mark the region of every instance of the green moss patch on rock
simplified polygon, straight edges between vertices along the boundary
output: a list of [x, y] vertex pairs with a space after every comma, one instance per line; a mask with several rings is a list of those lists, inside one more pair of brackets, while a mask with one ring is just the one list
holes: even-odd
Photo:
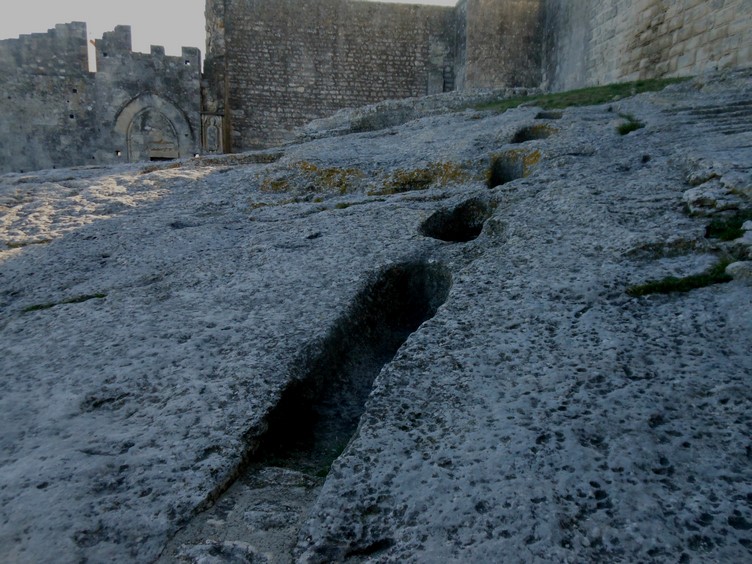
[[732, 261], [727, 259], [723, 259], [702, 273], [679, 278], [680, 277], [669, 276], [662, 279], [649, 281], [643, 284], [634, 285], [627, 288], [627, 294], [634, 297], [643, 296], [653, 294], [661, 294], [682, 293], [716, 284], [730, 282], [733, 278], [726, 273], [726, 268]]
[[737, 210], [731, 215], [715, 219], [706, 227], [705, 236], [708, 238], [718, 239], [722, 241], [732, 241], [744, 235], [743, 225], [747, 221], [752, 220], [752, 209]]

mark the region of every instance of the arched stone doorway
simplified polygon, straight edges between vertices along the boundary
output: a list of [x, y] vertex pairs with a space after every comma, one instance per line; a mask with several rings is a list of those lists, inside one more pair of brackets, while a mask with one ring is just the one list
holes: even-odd
[[169, 119], [163, 114], [153, 108], [146, 108], [140, 112], [132, 119], [127, 132], [128, 161], [165, 160], [175, 159], [179, 157], [179, 141], [177, 131]]
[[125, 150], [127, 161], [132, 162], [155, 160], [166, 160], [190, 157], [195, 153], [195, 136], [188, 119], [174, 104], [154, 94], [144, 94], [131, 101], [118, 113], [115, 123], [115, 142], [118, 146], [117, 151]]

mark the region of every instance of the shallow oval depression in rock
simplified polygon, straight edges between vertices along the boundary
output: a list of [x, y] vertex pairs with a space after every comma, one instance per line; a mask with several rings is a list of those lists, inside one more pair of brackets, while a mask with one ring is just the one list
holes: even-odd
[[263, 465], [275, 465], [321, 476], [326, 474], [331, 464], [347, 445], [356, 429], [374, 380], [384, 365], [391, 361], [402, 344], [424, 322], [432, 317], [447, 298], [451, 285], [451, 273], [440, 263], [412, 262], [396, 265], [382, 272], [357, 297], [347, 313], [336, 325], [326, 338], [304, 355], [300, 375], [290, 383], [267, 418], [268, 430], [259, 438], [258, 447], [251, 462]]
[[422, 223], [419, 230], [422, 235], [448, 242], [468, 242], [477, 238], [481, 233], [485, 222], [491, 215], [495, 206], [490, 202], [479, 198], [475, 198], [466, 201], [451, 209], [444, 209], [437, 211]]
[[514, 144], [518, 144], [530, 141], [546, 139], [557, 133], [558, 130], [546, 124], [532, 124], [534, 125], [527, 126], [517, 131], [511, 141]]

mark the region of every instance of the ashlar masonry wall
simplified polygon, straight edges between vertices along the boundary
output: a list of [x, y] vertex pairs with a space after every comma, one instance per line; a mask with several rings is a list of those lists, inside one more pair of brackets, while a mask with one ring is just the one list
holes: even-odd
[[[226, 90], [217, 110], [224, 111], [233, 150], [257, 148], [285, 141], [295, 127], [345, 107], [359, 106], [390, 98], [414, 97], [454, 89], [454, 8], [397, 4], [383, 4], [350, 0], [216, 0], [207, 3], [207, 34], [209, 76], [217, 90]], [[224, 68], [217, 69], [217, 57], [224, 57]]]
[[692, 75], [706, 71], [752, 66], [752, 0], [546, 0], [543, 84], [554, 91], [613, 82], [650, 78]]
[[535, 87], [541, 84], [542, 58], [541, 48], [544, 19], [544, 0], [462, 0], [455, 6], [458, 30], [458, 76], [458, 89], [469, 89], [511, 87]]

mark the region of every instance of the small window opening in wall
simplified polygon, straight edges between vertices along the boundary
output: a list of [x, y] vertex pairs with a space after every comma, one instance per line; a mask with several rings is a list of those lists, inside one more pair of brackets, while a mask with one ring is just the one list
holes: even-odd
[[150, 161], [171, 161], [175, 159], [168, 157], [154, 157], [154, 156], [150, 158]]
[[73, 94], [78, 93], [78, 92], [77, 88], [73, 88], [72, 91]]
[[195, 153], [194, 156], [194, 158], [199, 158], [200, 155], [197, 153]]
[[108, 57], [108, 53], [107, 52], [103, 52], [102, 54], [104, 58], [107, 58]]
[[115, 151], [115, 153], [117, 157], [121, 157], [122, 153], [120, 150], [116, 150], [118, 151]]
[[74, 114], [70, 114], [69, 117], [71, 119], [75, 119], [75, 115]]
[[185, 60], [185, 64], [186, 66], [190, 66], [191, 64], [190, 60]]

